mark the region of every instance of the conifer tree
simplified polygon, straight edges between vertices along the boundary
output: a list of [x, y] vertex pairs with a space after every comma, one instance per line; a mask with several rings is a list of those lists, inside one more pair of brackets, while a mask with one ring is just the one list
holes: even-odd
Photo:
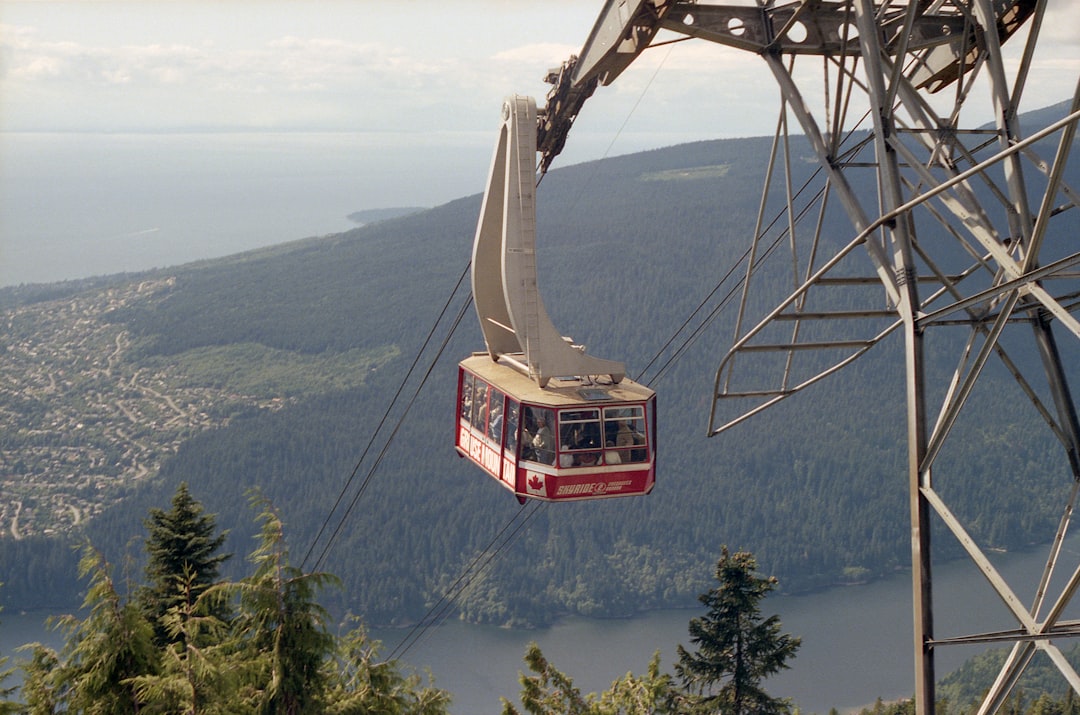
[[676, 694], [670, 674], [660, 673], [660, 651], [656, 651], [650, 661], [647, 673], [641, 676], [629, 673], [614, 682], [611, 689], [602, 694], [596, 708], [599, 715], [666, 715], [678, 713]]
[[759, 577], [756, 573], [757, 564], [752, 554], [745, 552], [730, 553], [725, 545], [716, 568], [717, 586], [698, 597], [708, 610], [704, 617], [691, 619], [689, 626], [691, 641], [697, 648], [692, 654], [679, 644], [676, 672], [687, 691], [688, 703], [694, 713], [723, 713], [727, 715], [780, 715], [791, 711], [791, 705], [787, 700], [770, 697], [762, 688], [763, 679], [788, 667], [787, 661], [794, 656], [801, 643], [800, 639], [781, 633], [778, 616], [762, 618], [759, 604], [762, 598], [775, 588], [776, 579]]
[[[101, 555], [88, 545], [80, 565], [80, 576], [91, 577], [83, 605], [85, 618], [70, 615], [50, 620], [65, 630], [66, 642], [60, 654], [40, 644], [29, 644], [33, 658], [23, 665], [22, 704], [15, 704], [14, 712], [38, 715], [81, 713], [88, 715], [292, 715], [314, 714], [446, 715], [450, 694], [399, 670], [398, 663], [376, 661], [377, 648], [359, 626], [339, 640], [326, 629], [327, 611], [314, 599], [318, 591], [337, 580], [325, 573], [304, 573], [290, 565], [281, 520], [269, 505], [257, 498], [253, 502], [264, 507], [260, 543], [250, 558], [255, 572], [243, 581], [200, 584], [198, 575], [186, 565], [176, 580], [175, 602], [158, 621], [168, 641], [157, 645], [144, 606], [120, 594]], [[227, 622], [215, 617], [224, 602], [236, 602], [237, 614]], [[9, 710], [0, 698], [0, 715]], [[180, 504], [192, 504], [181, 496]]]
[[[522, 675], [520, 681], [522, 686], [521, 699], [525, 711], [531, 715], [591, 715], [591, 705], [577, 687], [573, 685], [572, 679], [554, 667], [544, 656], [536, 643], [530, 643], [526, 651], [524, 661], [535, 674], [531, 676]], [[502, 715], [521, 715], [511, 703], [504, 697]]]
[[27, 715], [54, 715], [60, 711], [60, 704], [63, 690], [59, 682], [60, 664], [59, 657], [56, 651], [40, 643], [31, 643], [22, 647], [31, 651], [31, 659], [21, 665], [24, 677], [21, 693], [26, 708], [22, 711]]
[[[219, 580], [219, 567], [231, 555], [219, 553], [226, 537], [225, 533], [216, 534], [215, 517], [204, 513], [202, 505], [192, 497], [186, 484], [182, 482], [178, 487], [168, 511], [153, 507], [144, 523], [148, 533], [145, 544], [148, 559], [146, 567], [147, 584], [141, 595], [142, 605], [155, 628], [155, 643], [163, 647], [172, 641], [163, 622], [170, 609], [185, 607], [185, 602], [192, 603], [210, 586]], [[211, 614], [223, 620], [227, 619], [227, 612], [221, 611]]]
[[57, 620], [67, 634], [62, 663], [55, 674], [55, 683], [65, 712], [90, 713], [97, 715], [128, 715], [139, 712], [141, 703], [131, 684], [131, 678], [156, 672], [159, 655], [153, 646], [152, 627], [140, 609], [118, 591], [110, 573], [110, 567], [101, 555], [88, 545], [80, 562], [80, 577], [90, 576], [90, 582], [82, 609], [88, 613], [83, 620], [70, 614]]
[[[670, 675], [660, 673], [660, 655], [658, 650], [650, 662], [647, 675], [640, 676], [629, 673], [615, 681], [610, 689], [599, 695], [593, 693], [583, 696], [570, 677], [557, 669], [547, 660], [536, 643], [531, 643], [526, 650], [525, 661], [534, 675], [521, 675], [521, 700], [524, 711], [530, 715], [672, 715], [678, 711]], [[503, 697], [502, 715], [521, 715], [514, 705]]]
[[422, 685], [419, 675], [403, 673], [397, 661], [379, 660], [378, 655], [382, 643], [370, 639], [362, 623], [354, 616], [349, 616], [354, 628], [338, 638], [338, 655], [327, 661], [329, 683], [326, 712], [331, 715], [379, 713], [389, 715], [445, 715], [450, 702], [450, 693], [433, 687], [429, 673], [427, 685]]
[[183, 581], [182, 588], [185, 598], [181, 605], [170, 608], [161, 621], [171, 642], [161, 648], [161, 665], [158, 673], [133, 677], [130, 681], [146, 712], [182, 715], [213, 715], [239, 712], [238, 705], [229, 701], [237, 687], [238, 670], [229, 666], [230, 645], [226, 637], [227, 625], [208, 612], [213, 594], [207, 590], [199, 600], [192, 599], [194, 575], [189, 573]]
[[[0, 655], [0, 715], [4, 715], [17, 712], [19, 708], [18, 704], [12, 701], [13, 694], [18, 690], [18, 686], [3, 686], [3, 682], [9, 678], [13, 673], [14, 669], [8, 666], [9, 657], [5, 655]], [[0, 586], [4, 585], [0, 582]]]
[[326, 626], [328, 614], [315, 599], [316, 593], [328, 584], [339, 583], [334, 576], [324, 573], [305, 573], [290, 564], [280, 516], [257, 495], [252, 501], [265, 507], [259, 518], [262, 523], [260, 544], [250, 557], [256, 569], [253, 575], [232, 587], [240, 595], [240, 610], [236, 625], [243, 651], [247, 653], [247, 668], [251, 674], [249, 698], [260, 715], [295, 715], [312, 711], [325, 700], [328, 685], [325, 661], [335, 654], [336, 641]]

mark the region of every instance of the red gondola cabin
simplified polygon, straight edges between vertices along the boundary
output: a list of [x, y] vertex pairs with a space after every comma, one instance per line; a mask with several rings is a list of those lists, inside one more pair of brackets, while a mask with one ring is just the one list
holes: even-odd
[[487, 353], [478, 353], [460, 363], [457, 396], [458, 429], [455, 446], [459, 454], [470, 459], [524, 502], [527, 497], [549, 501], [565, 501], [649, 494], [655, 482], [655, 392], [626, 378], [617, 384], [584, 381], [579, 378], [552, 378], [544, 389], [514, 368], [493, 362]]
[[502, 119], [473, 247], [472, 294], [487, 350], [459, 364], [455, 448], [520, 499], [567, 501], [648, 494], [655, 483], [655, 393], [625, 378], [625, 364], [585, 354], [585, 349], [560, 333], [551, 322], [538, 292], [535, 253], [536, 218], [535, 213], [537, 114], [533, 99], [514, 95], [503, 104]]

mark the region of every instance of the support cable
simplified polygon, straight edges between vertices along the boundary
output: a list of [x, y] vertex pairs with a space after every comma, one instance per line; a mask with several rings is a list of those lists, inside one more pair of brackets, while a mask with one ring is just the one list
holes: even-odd
[[321, 568], [335, 540], [361, 497], [367, 488], [412, 407], [431, 374], [440, 357], [464, 315], [472, 302], [471, 296], [462, 306], [455, 318], [449, 331], [440, 345], [435, 357], [432, 361], [398, 419], [362, 483], [339, 521], [337, 526], [330, 536], [313, 569], [317, 570]]
[[[325, 518], [301, 563], [301, 571], [308, 562], [334, 514], [351, 488], [363, 463], [372, 447], [378, 435], [382, 430], [402, 393], [448, 310], [468, 274], [471, 264], [471, 260], [465, 266], [447, 300], [442, 308], [408, 370], [397, 389], [335, 502]], [[461, 310], [444, 342], [432, 363], [433, 367], [465, 311], [471, 303], [471, 295]], [[349, 507], [350, 511], [370, 480], [374, 467], [368, 474]], [[343, 516], [330, 539], [331, 543], [345, 521]], [[317, 563], [322, 563], [330, 547], [329, 542], [324, 549]], [[402, 414], [394, 430], [395, 434], [404, 417]], [[392, 434], [383, 449], [383, 454], [394, 436]], [[425, 382], [431, 370], [430, 366], [424, 380]], [[423, 381], [416, 392], [424, 385]]]
[[[518, 537], [541, 509], [547, 507], [548, 503], [534, 500], [523, 505], [492, 539], [479, 554], [475, 556], [441, 597], [399, 643], [389, 655], [390, 660], [402, 657], [425, 636], [431, 628], [436, 628], [443, 623], [449, 610], [471, 586]], [[509, 534], [505, 533], [513, 526], [513, 530]], [[520, 519], [520, 523], [514, 526], [514, 522]]]
[[[676, 349], [657, 370], [655, 375], [647, 382], [643, 382], [643, 376], [660, 358], [676, 339], [695, 319], [751, 253], [752, 247], [748, 247], [730, 267], [721, 279], [683, 322], [640, 372], [636, 381], [649, 385], [657, 383], [672, 366], [700, 336], [703, 330], [717, 318], [728, 305], [747, 277], [751, 277], [764, 263], [778, 247], [788, 233], [785, 229], [776, 238], [751, 267], [747, 276], [739, 279], [720, 301], [682, 341]], [[819, 201], [824, 192], [822, 187], [795, 219], [797, 223], [806, 212]], [[760, 235], [766, 235], [781, 219], [787, 209], [781, 209]], [[797, 199], [801, 193], [809, 187], [821, 170], [816, 170], [792, 198]]]

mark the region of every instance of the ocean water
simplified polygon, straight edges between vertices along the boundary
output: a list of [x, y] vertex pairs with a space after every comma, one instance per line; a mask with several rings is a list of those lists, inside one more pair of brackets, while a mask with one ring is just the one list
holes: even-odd
[[354, 211], [401, 206], [432, 206], [482, 191], [490, 157], [490, 136], [448, 140], [380, 134], [320, 133], [92, 134], [0, 133], [0, 286], [52, 281], [174, 265], [352, 228], [347, 216]]
[[[702, 608], [656, 611], [625, 619], [567, 618], [548, 628], [521, 630], [472, 625], [452, 620], [418, 634], [406, 629], [372, 629], [371, 636], [383, 643], [382, 656], [396, 652], [405, 668], [432, 672], [437, 686], [454, 693], [451, 714], [500, 713], [500, 697], [518, 701], [524, 653], [530, 642], [536, 642], [556, 668], [571, 676], [583, 693], [601, 692], [626, 673], [644, 674], [654, 651], [661, 651], [661, 670], [671, 673], [677, 660], [676, 645], [689, 646], [688, 621], [703, 614]], [[866, 585], [830, 589], [800, 596], [770, 595], [762, 602], [762, 615], [778, 615], [784, 632], [802, 638], [802, 645], [787, 669], [765, 681], [766, 690], [776, 697], [790, 697], [806, 713], [826, 713], [833, 707], [846, 714], [872, 704], [878, 696], [887, 700], [912, 696], [914, 663], [911, 635], [911, 581], [906, 572]], [[1016, 626], [1013, 618], [973, 563], [966, 560], [934, 566], [935, 634], [946, 637]], [[47, 613], [8, 612], [0, 613], [0, 656], [10, 656], [12, 665], [25, 656], [14, 649], [27, 642], [40, 641], [54, 648], [63, 646], [63, 636], [42, 626]], [[1044, 546], [1023, 552], [992, 555], [992, 561], [1023, 602], [1029, 602], [1042, 571], [1048, 549]], [[936, 667], [940, 679], [987, 646], [950, 646], [936, 650]], [[1080, 558], [1080, 535], [1067, 539], [1058, 572], [1050, 588], [1051, 600], [1062, 592], [1066, 578]], [[1077, 606], [1070, 606], [1064, 618], [1076, 618]], [[21, 683], [18, 672], [6, 685]]]

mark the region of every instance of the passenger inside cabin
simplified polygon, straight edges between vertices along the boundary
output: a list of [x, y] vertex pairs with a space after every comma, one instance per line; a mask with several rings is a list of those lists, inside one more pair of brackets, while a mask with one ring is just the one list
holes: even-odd
[[490, 418], [488, 426], [488, 436], [497, 443], [501, 442], [502, 434], [502, 429], [503, 417], [501, 413], [501, 407], [499, 402], [493, 402], [491, 409]]
[[534, 452], [536, 461], [548, 464], [553, 464], [555, 455], [554, 446], [554, 437], [547, 420], [543, 415], [537, 418], [537, 429], [531, 441], [531, 445]]
[[619, 420], [614, 445], [620, 454], [622, 462], [644, 462], [647, 458], [647, 449], [628, 449], [632, 447], [642, 447], [645, 443], [645, 437], [637, 425], [638, 420]]
[[563, 424], [561, 430], [560, 443], [559, 466], [563, 468], [575, 466], [577, 464], [576, 455], [572, 452], [580, 448], [581, 436], [580, 428], [576, 425], [571, 425]]
[[[519, 404], [513, 401], [509, 401], [506, 412], [505, 427], [503, 437], [503, 448], [511, 452], [516, 450], [518, 442], [518, 424]], [[521, 458], [527, 458], [523, 453]]]
[[609, 465], [620, 464], [622, 463], [622, 459], [618, 450], [615, 449], [615, 443], [609, 440], [605, 446], [606, 448], [604, 452], [604, 462]]
[[487, 405], [488, 397], [486, 384], [478, 381], [474, 389], [473, 398], [474, 413], [472, 423], [476, 428], [482, 430], [485, 428], [487, 415]]
[[467, 421], [471, 421], [472, 409], [472, 380], [471, 375], [466, 374], [462, 387], [461, 416]]
[[589, 467], [596, 466], [599, 462], [599, 452], [581, 452], [574, 456], [574, 466], [580, 466]]
[[588, 467], [595, 466], [600, 463], [600, 457], [601, 443], [599, 437], [599, 424], [594, 421], [584, 421], [576, 423], [563, 424], [561, 428], [559, 462], [559, 467]]

